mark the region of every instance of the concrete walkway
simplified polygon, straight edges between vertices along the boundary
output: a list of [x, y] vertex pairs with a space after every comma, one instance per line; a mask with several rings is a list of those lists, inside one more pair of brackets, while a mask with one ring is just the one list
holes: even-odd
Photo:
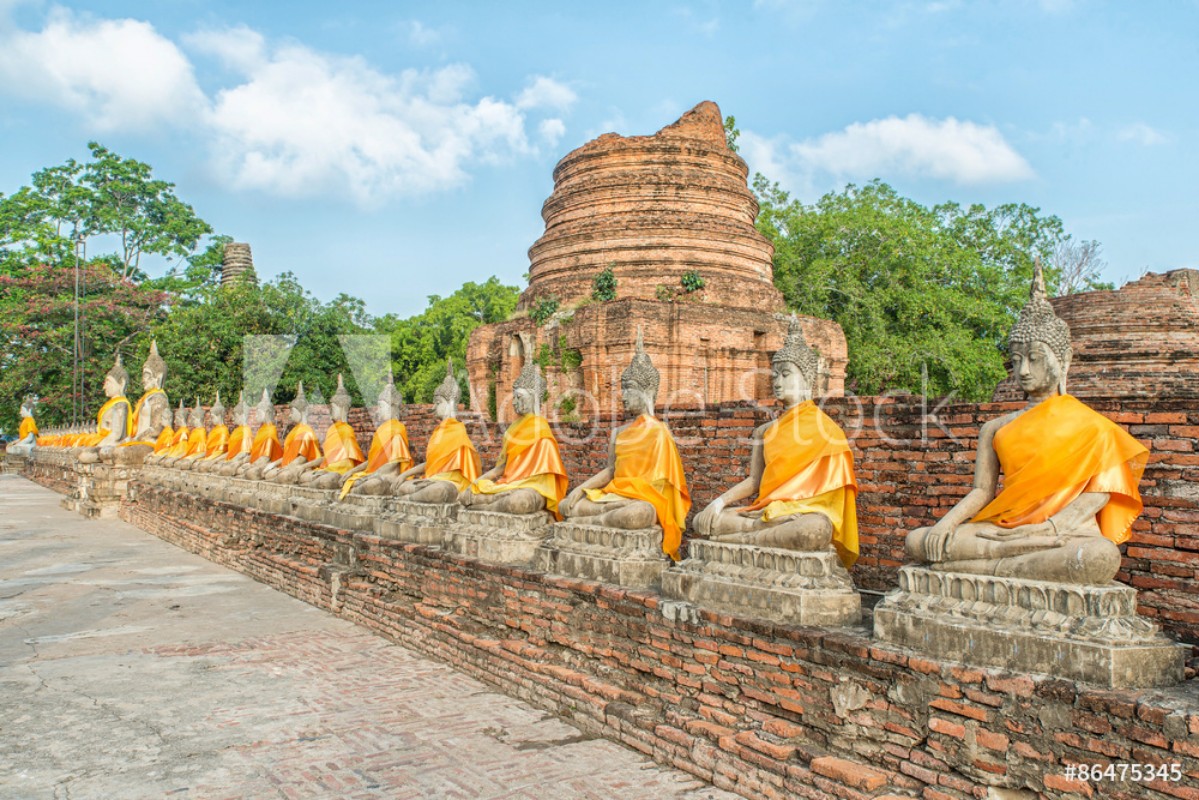
[[449, 668], [119, 522], [87, 521], [58, 507], [58, 496], [17, 476], [0, 476], [0, 798], [42, 798], [446, 798], [673, 798], [725, 800], [735, 797], [606, 740], [592, 739], [569, 725]]

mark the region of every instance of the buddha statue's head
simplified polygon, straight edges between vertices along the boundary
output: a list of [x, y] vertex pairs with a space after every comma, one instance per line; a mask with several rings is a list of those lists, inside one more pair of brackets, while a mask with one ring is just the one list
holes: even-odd
[[788, 408], [811, 398], [816, 381], [819, 367], [819, 355], [807, 345], [800, 323], [793, 315], [790, 320], [784, 346], [772, 355], [771, 378], [773, 395]]
[[244, 390], [239, 393], [239, 398], [237, 403], [232, 410], [232, 419], [235, 426], [242, 426], [248, 424], [248, 408], [245, 402]]
[[297, 424], [306, 423], [309, 409], [309, 405], [305, 393], [302, 381], [299, 381], [296, 395], [290, 404], [290, 418], [292, 423]]
[[623, 372], [621, 378], [621, 392], [622, 402], [626, 411], [636, 416], [643, 414], [653, 415], [660, 379], [660, 375], [644, 349], [642, 330], [639, 325], [635, 345], [635, 353], [630, 364]]
[[394, 385], [394, 377], [389, 367], [387, 382], [379, 395], [374, 412], [376, 424], [380, 425], [389, 420], [399, 418], [403, 403], [402, 392]]
[[152, 389], [161, 389], [164, 383], [166, 371], [166, 366], [157, 349], [156, 340], [154, 340], [142, 369], [142, 375], [143, 391], [148, 391]]
[[1034, 273], [1029, 301], [1021, 311], [1009, 337], [1009, 353], [1012, 364], [1012, 373], [1021, 388], [1030, 398], [1043, 399], [1055, 392], [1065, 394], [1067, 375], [1072, 358], [1071, 336], [1068, 325], [1056, 315], [1048, 299], [1041, 262], [1038, 257], [1034, 263]]
[[334, 394], [330, 399], [330, 411], [332, 419], [337, 422], [346, 422], [348, 418], [348, 414], [352, 404], [352, 399], [345, 386], [342, 374], [339, 372], [337, 387]]
[[221, 401], [219, 391], [216, 394], [213, 406], [209, 409], [208, 418], [210, 426], [217, 426], [225, 424], [225, 414], [226, 410]]
[[533, 358], [533, 347], [527, 333], [520, 333], [520, 338], [524, 352], [525, 363], [519, 375], [513, 385], [513, 406], [516, 413], [522, 415], [539, 412], [542, 398], [545, 394], [547, 386], [539, 365]]
[[257, 425], [273, 424], [275, 420], [275, 410], [269, 390], [264, 387], [260, 399], [255, 408], [257, 421]]
[[128, 374], [122, 364], [121, 354], [117, 353], [114, 365], [107, 373], [103, 383], [103, 388], [106, 395], [111, 398], [118, 397], [123, 395], [128, 382]]
[[461, 390], [452, 368], [452, 359], [447, 358], [446, 376], [441, 383], [435, 390], [433, 396], [434, 412], [437, 417], [442, 420], [455, 417], [458, 403], [460, 398]]
[[22, 401], [19, 412], [22, 418], [29, 418], [33, 417], [38, 401], [37, 395], [33, 394], [27, 394]]
[[202, 428], [204, 425], [205, 411], [201, 404], [199, 396], [197, 394], [195, 405], [190, 414], [188, 420], [189, 427], [196, 428]]
[[174, 428], [181, 428], [186, 427], [187, 423], [188, 412], [183, 403], [182, 399], [180, 399], [179, 405], [174, 414]]

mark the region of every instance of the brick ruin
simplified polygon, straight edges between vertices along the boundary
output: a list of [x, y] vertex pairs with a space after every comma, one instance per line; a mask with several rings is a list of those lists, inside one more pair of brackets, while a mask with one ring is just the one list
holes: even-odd
[[[769, 352], [781, 346], [786, 330], [781, 293], [773, 286], [772, 245], [753, 227], [759, 206], [747, 185], [748, 165], [727, 146], [721, 114], [716, 104], [706, 101], [651, 137], [605, 134], [567, 154], [554, 169], [555, 189], [544, 205], [545, 232], [530, 249], [529, 281], [512, 320], [476, 329], [470, 339], [466, 363], [479, 408], [485, 392], [500, 422], [513, 418], [508, 404], [512, 383], [524, 364], [517, 333], [531, 334], [550, 383], [550, 407], [567, 399], [574, 414], [583, 418], [617, 409], [619, 372], [631, 359], [638, 326], [644, 329], [646, 349], [662, 374], [660, 404], [676, 408], [768, 398]], [[835, 322], [803, 317], [805, 336], [822, 357], [821, 393], [842, 395], [847, 355], [844, 334]], [[593, 302], [593, 277], [610, 267], [617, 281], [616, 300]], [[540, 325], [530, 316], [544, 300], [556, 300], [560, 311]], [[682, 277], [693, 270], [705, 281], [702, 289], [684, 292]]]

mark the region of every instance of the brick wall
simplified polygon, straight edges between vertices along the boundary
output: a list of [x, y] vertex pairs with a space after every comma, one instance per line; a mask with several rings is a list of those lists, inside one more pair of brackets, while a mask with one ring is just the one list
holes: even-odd
[[[124, 504], [122, 516], [149, 532], [437, 658], [551, 712], [749, 798], [912, 798], [958, 800], [989, 797], [986, 786], [1029, 790], [1047, 798], [1199, 798], [1199, 704], [1192, 681], [1168, 691], [1102, 691], [1044, 676], [1032, 677], [935, 661], [871, 641], [864, 627], [831, 630], [789, 627], [705, 611], [692, 623], [672, 618], [672, 605], [653, 593], [540, 574], [527, 569], [486, 565], [441, 551], [251, 511], [157, 488], [138, 485], [135, 501]], [[1144, 784], [1090, 783], [1066, 779], [1065, 765], [1128, 762], [1179, 765], [1183, 780]], [[733, 411], [724, 428], [743, 428]]]

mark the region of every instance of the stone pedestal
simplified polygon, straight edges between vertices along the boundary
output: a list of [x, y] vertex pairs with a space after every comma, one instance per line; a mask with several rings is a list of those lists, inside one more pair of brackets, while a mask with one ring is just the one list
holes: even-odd
[[534, 559], [535, 568], [544, 572], [601, 581], [634, 588], [647, 588], [656, 584], [662, 572], [670, 562], [662, 550], [663, 531], [659, 526], [638, 530], [624, 530], [564, 520], [551, 526], [552, 536], [537, 548]]
[[379, 537], [420, 544], [442, 546], [456, 521], [461, 507], [459, 503], [424, 503], [398, 499], [393, 497], [385, 514], [376, 520], [375, 531]]
[[1170, 685], [1182, 681], [1185, 649], [1160, 633], [1156, 624], [1136, 614], [1136, 590], [1114, 582], [1104, 587], [1066, 585], [1037, 581], [942, 572], [909, 565], [899, 570], [899, 585], [874, 609], [874, 633], [878, 640], [903, 645], [939, 658], [1082, 681], [1112, 688], [1138, 688]]
[[490, 563], [527, 565], [532, 562], [537, 549], [550, 534], [552, 518], [544, 511], [527, 514], [514, 514], [464, 508], [458, 514], [457, 522], [450, 531], [446, 543], [446, 550], [474, 557]]
[[74, 465], [75, 477], [75, 489], [60, 502], [62, 507], [76, 512], [88, 518], [116, 518], [122, 501], [126, 495], [130, 481], [140, 472], [140, 467], [122, 466], [101, 463], [80, 463], [76, 460]]
[[705, 607], [794, 625], [833, 626], [855, 625], [861, 621], [861, 601], [850, 577], [832, 549], [822, 552], [806, 552], [693, 539], [689, 544], [689, 558], [664, 570], [661, 579], [663, 595]]
[[[334, 500], [326, 511], [329, 524], [340, 529], [371, 532], [376, 532], [378, 521], [384, 514], [394, 498], [385, 496], [361, 495], [349, 494], [342, 500]], [[334, 496], [340, 492], [336, 489]]]
[[23, 474], [28, 460], [32, 450], [27, 446], [22, 446], [10, 445], [3, 458], [2, 464], [0, 464], [0, 473], [5, 474]]

